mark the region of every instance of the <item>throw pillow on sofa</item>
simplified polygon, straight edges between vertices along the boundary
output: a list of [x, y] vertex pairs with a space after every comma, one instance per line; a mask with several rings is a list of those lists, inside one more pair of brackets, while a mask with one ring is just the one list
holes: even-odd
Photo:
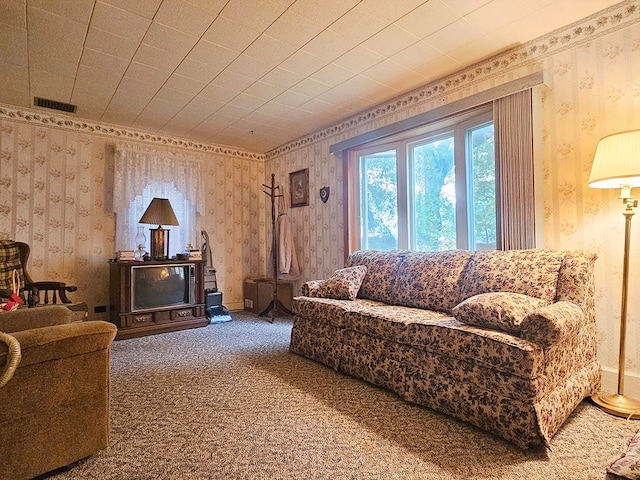
[[453, 308], [452, 312], [456, 319], [466, 324], [492, 328], [519, 335], [521, 323], [526, 316], [538, 308], [548, 304], [543, 300], [518, 293], [506, 292], [490, 292], [476, 295], [465, 300]]
[[318, 286], [315, 296], [326, 298], [355, 300], [363, 280], [366, 274], [367, 270], [366, 266], [360, 265], [349, 267], [336, 270], [330, 278], [325, 280], [322, 284]]

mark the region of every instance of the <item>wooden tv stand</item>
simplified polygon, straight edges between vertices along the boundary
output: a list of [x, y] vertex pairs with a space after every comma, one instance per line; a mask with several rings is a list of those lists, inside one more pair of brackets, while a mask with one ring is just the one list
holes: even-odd
[[[118, 330], [116, 340], [124, 339], [178, 330], [205, 326], [209, 324], [209, 319], [205, 316], [204, 293], [204, 275], [203, 262], [195, 260], [169, 260], [144, 262], [134, 261], [116, 261], [110, 262], [110, 294], [109, 321], [117, 326]], [[170, 266], [184, 264], [193, 265], [195, 269], [194, 303], [189, 304], [152, 308], [145, 310], [132, 311], [132, 271], [134, 266]]]

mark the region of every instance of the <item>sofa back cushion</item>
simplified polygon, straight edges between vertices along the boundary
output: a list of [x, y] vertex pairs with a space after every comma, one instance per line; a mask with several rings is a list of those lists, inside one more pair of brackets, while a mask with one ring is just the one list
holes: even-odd
[[344, 267], [351, 267], [357, 265], [364, 265], [366, 268], [366, 274], [358, 292], [358, 297], [382, 302], [392, 304], [394, 293], [393, 286], [397, 279], [398, 268], [401, 261], [401, 254], [406, 252], [394, 251], [363, 250], [352, 253], [348, 258]]
[[541, 299], [548, 303], [555, 302], [559, 272], [563, 258], [563, 252], [557, 251], [535, 250], [511, 250], [509, 251], [489, 251], [475, 252], [469, 262], [463, 276], [460, 301], [479, 294], [491, 292], [513, 292]]
[[398, 269], [398, 277], [393, 286], [393, 304], [424, 309], [442, 311], [450, 314], [453, 307], [459, 303], [460, 293], [460, 283], [462, 274], [473, 253], [468, 251], [460, 250], [447, 250], [449, 251], [413, 252], [402, 255], [402, 260]]

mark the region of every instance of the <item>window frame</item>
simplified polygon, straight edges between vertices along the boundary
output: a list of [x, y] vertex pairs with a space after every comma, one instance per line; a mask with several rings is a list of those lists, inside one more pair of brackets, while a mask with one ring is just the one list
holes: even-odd
[[[471, 129], [494, 122], [492, 104], [484, 104], [464, 112], [457, 114], [402, 132], [391, 137], [366, 143], [348, 150], [345, 164], [347, 197], [346, 245], [349, 253], [362, 248], [361, 221], [362, 216], [361, 203], [361, 185], [360, 170], [362, 157], [375, 153], [391, 150], [396, 150], [398, 231], [397, 244], [399, 249], [415, 249], [414, 206], [413, 181], [413, 149], [416, 145], [425, 144], [449, 132], [453, 132], [454, 144], [454, 160], [456, 191], [455, 222], [456, 226], [456, 248], [465, 249], [469, 246], [469, 232], [471, 228], [467, 202], [471, 182], [466, 182], [469, 171], [467, 162], [468, 150], [468, 133]], [[462, 144], [464, 148], [457, 147]]]

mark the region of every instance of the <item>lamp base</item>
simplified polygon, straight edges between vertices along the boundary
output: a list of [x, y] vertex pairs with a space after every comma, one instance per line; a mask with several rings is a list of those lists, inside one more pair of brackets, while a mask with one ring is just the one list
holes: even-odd
[[613, 415], [630, 419], [640, 419], [640, 401], [628, 396], [617, 394], [608, 394], [600, 393], [591, 397], [592, 401], [605, 412]]

